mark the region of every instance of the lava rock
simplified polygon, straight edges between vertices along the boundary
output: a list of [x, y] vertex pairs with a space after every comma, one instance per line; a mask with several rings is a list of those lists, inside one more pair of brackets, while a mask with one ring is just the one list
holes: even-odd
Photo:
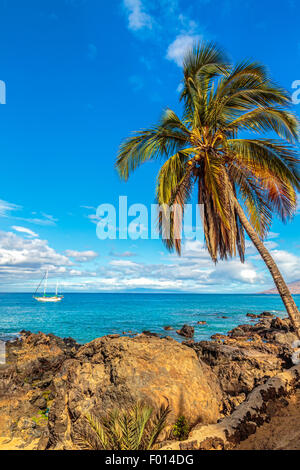
[[73, 449], [76, 442], [76, 426], [87, 413], [97, 414], [116, 408], [125, 408], [138, 401], [147, 402], [156, 408], [162, 404], [168, 402], [172, 411], [168, 417], [168, 426], [172, 426], [178, 417], [183, 413], [191, 423], [199, 422], [206, 424], [220, 420], [223, 403], [223, 393], [216, 377], [209, 367], [200, 360], [192, 349], [172, 339], [141, 335], [135, 338], [122, 337], [118, 338], [99, 338], [82, 346], [74, 359], [67, 360], [55, 375], [54, 380], [56, 396], [49, 412], [49, 449]]
[[262, 312], [259, 316], [260, 318], [265, 317], [273, 318], [274, 316], [273, 314], [267, 311]]
[[185, 324], [180, 330], [176, 330], [176, 332], [177, 334], [188, 338], [192, 338], [194, 335], [194, 327], [193, 327], [189, 325]]

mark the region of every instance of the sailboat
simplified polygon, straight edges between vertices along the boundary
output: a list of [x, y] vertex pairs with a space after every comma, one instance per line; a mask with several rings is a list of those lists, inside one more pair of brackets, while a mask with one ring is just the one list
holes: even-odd
[[[40, 302], [58, 302], [62, 300], [63, 296], [62, 295], [58, 295], [58, 283], [56, 283], [56, 291], [54, 296], [47, 296], [46, 292], [47, 292], [48, 275], [48, 271], [46, 271], [46, 272], [39, 284], [33, 296], [34, 299]], [[41, 284], [43, 284], [42, 283], [44, 279], [44, 295], [42, 296], [36, 296], [36, 294]]]

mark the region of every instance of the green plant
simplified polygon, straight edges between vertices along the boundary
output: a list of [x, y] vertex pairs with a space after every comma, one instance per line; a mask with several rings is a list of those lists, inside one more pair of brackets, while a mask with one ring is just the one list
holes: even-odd
[[176, 439], [180, 440], [184, 440], [188, 437], [190, 429], [190, 426], [187, 419], [186, 420], [185, 416], [180, 416], [175, 423], [173, 427], [173, 435]]
[[122, 410], [114, 409], [103, 416], [97, 417], [93, 415], [86, 415], [83, 421], [75, 431], [76, 436], [75, 441], [78, 446], [84, 450], [150, 450], [155, 444], [161, 432], [165, 428], [167, 416], [170, 412], [169, 406], [161, 406], [159, 410], [155, 413], [152, 407], [139, 402], [130, 408]]
[[48, 416], [46, 414], [46, 410], [40, 410], [36, 416], [34, 416], [31, 418], [33, 422], [40, 426], [41, 424], [42, 426], [45, 425], [48, 421]]

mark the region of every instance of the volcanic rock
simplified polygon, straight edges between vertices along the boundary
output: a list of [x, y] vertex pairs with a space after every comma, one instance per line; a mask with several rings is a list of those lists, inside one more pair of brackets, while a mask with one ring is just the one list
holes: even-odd
[[148, 402], [156, 407], [168, 402], [173, 412], [169, 415], [169, 423], [173, 423], [182, 413], [191, 422], [212, 423], [220, 419], [223, 402], [223, 395], [216, 376], [206, 364], [197, 358], [196, 353], [189, 347], [183, 345], [170, 338], [160, 338], [141, 335], [135, 338], [99, 338], [81, 347], [73, 359], [66, 360], [55, 376], [53, 382], [56, 396], [49, 412], [49, 427], [50, 437], [48, 447], [52, 449], [73, 449], [76, 438], [76, 426], [87, 413], [100, 414], [116, 407], [127, 407], [138, 400]]
[[194, 327], [190, 326], [185, 324], [180, 330], [176, 330], [176, 332], [177, 334], [188, 338], [192, 338], [194, 335]]
[[52, 380], [53, 376], [65, 360], [73, 356], [80, 346], [71, 338], [62, 339], [51, 334], [47, 335], [42, 333], [34, 334], [23, 330], [19, 339], [6, 343], [7, 357], [6, 364], [0, 365], [0, 436], [8, 440], [12, 439], [18, 443], [18, 448], [31, 447], [33, 442], [37, 442], [43, 433], [48, 433], [46, 411], [53, 398]]

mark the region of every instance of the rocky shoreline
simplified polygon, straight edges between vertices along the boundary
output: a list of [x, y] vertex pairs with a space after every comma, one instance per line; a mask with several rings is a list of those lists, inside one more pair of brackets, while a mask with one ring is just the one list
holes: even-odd
[[[293, 364], [293, 342], [297, 339], [288, 319], [281, 319], [265, 312], [259, 316], [251, 314], [257, 323], [240, 325], [225, 335], [214, 335], [210, 341], [193, 342], [192, 338], [180, 343], [169, 337], [145, 332], [134, 337], [109, 335], [81, 345], [71, 338], [59, 338], [51, 334], [22, 331], [19, 338], [7, 343], [7, 363], [0, 366], [0, 449], [76, 449], [76, 429], [85, 414], [121, 406], [125, 407], [140, 399], [157, 406], [167, 401], [172, 409], [160, 447], [167, 449], [232, 449], [271, 419], [274, 410], [284, 406], [300, 385], [300, 366]], [[191, 426], [190, 436], [183, 442], [172, 440], [172, 427], [177, 418], [184, 415]], [[191, 330], [184, 328], [185, 332], [190, 336]]]

